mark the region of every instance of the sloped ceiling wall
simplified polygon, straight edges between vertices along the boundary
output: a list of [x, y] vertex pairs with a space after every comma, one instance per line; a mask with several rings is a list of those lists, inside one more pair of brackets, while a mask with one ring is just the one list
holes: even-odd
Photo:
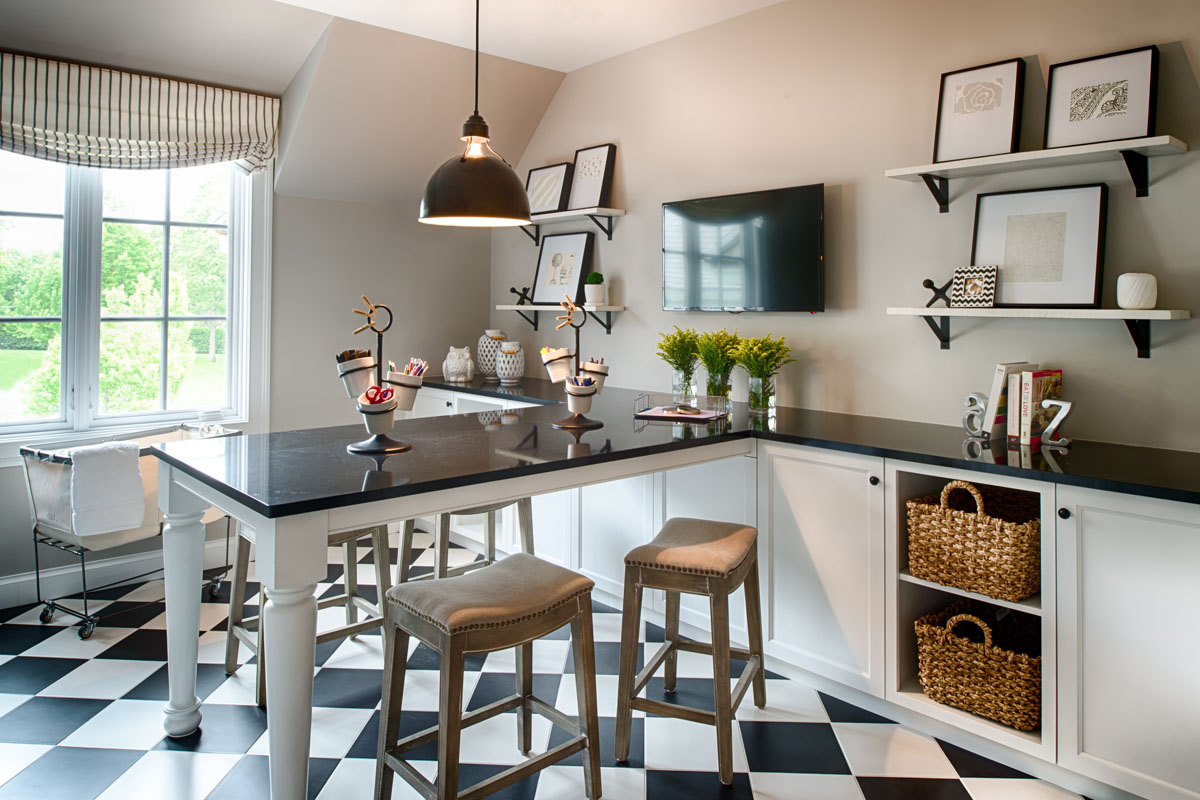
[[[354, 202], [411, 202], [414, 214], [426, 181], [435, 168], [461, 148], [461, 125], [472, 110], [474, 58], [471, 50], [335, 18], [283, 96], [285, 117], [276, 176], [277, 194]], [[491, 127], [494, 148], [512, 164], [518, 163], [529, 140], [563, 78], [563, 73], [483, 54], [480, 63], [480, 111]]]

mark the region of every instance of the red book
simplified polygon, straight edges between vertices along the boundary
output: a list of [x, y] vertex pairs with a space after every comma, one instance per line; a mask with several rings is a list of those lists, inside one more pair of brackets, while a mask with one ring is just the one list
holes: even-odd
[[1047, 369], [1046, 370], [1026, 371], [1022, 373], [1021, 388], [1020, 431], [1020, 444], [1036, 448], [1040, 446], [1042, 435], [1055, 413], [1042, 407], [1042, 399], [1060, 399], [1062, 391], [1062, 369]]

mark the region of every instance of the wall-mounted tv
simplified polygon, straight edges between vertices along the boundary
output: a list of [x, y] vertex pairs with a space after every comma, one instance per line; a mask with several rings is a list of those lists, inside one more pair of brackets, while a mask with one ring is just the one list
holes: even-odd
[[823, 184], [809, 185], [682, 201], [663, 204], [663, 308], [667, 310], [762, 311], [824, 311], [824, 265]]

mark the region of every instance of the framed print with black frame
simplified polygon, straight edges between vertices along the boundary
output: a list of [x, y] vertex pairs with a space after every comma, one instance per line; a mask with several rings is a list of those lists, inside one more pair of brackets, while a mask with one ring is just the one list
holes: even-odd
[[1107, 205], [1107, 185], [1093, 184], [979, 194], [977, 198], [971, 257], [972, 265], [999, 265], [994, 307], [1097, 308], [1101, 300]]
[[566, 162], [532, 169], [527, 176], [526, 188], [531, 214], [548, 213], [566, 210], [572, 180], [573, 164]]
[[575, 151], [574, 174], [567, 209], [579, 209], [595, 207], [608, 207], [611, 202], [612, 188], [615, 165], [616, 144], [604, 144]]
[[934, 163], [1016, 152], [1019, 144], [1024, 85], [1025, 63], [1022, 58], [1008, 60], [946, 73], [941, 76], [933, 159]]
[[1156, 46], [1151, 46], [1050, 65], [1047, 89], [1046, 123], [1043, 140], [1045, 149], [1153, 136], [1155, 132], [1159, 52]]
[[592, 232], [552, 234], [542, 236], [537, 266], [535, 272], [532, 301], [537, 305], [555, 305], [562, 301], [565, 294], [579, 305], [583, 305], [584, 283], [585, 277], [590, 271], [595, 237]]

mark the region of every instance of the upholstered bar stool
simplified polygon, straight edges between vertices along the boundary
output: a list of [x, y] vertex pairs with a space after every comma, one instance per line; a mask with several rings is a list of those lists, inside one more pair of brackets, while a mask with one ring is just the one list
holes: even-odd
[[[328, 547], [342, 545], [344, 556], [344, 593], [332, 597], [319, 599], [317, 609], [345, 606], [346, 625], [317, 633], [316, 644], [347, 636], [353, 637], [360, 633], [384, 625], [382, 599], [391, 584], [387, 526], [376, 527], [333, 534], [328, 536]], [[244, 618], [245, 597], [251, 542], [239, 531], [236, 541], [234, 572], [230, 592], [230, 607], [226, 643], [225, 673], [232, 674], [238, 669], [237, 657], [239, 641], [258, 656], [255, 702], [261, 707], [266, 706], [266, 696], [264, 660], [265, 655], [261, 613]], [[357, 576], [357, 547], [359, 540], [370, 538], [373, 551], [378, 605], [359, 595]], [[359, 621], [359, 610], [367, 614], [366, 619]]]
[[[497, 512], [515, 503], [517, 507], [521, 552], [532, 555], [534, 552], [531, 497], [439, 514], [435, 536], [435, 564], [433, 573], [410, 579], [417, 580], [455, 576], [494, 563], [496, 559], [496, 534]], [[468, 515], [486, 515], [484, 535], [484, 561], [466, 564], [451, 569], [448, 563], [451, 516], [464, 516]], [[399, 550], [397, 583], [403, 584], [409, 581], [410, 560], [415, 526], [415, 520], [406, 520], [403, 525]]]
[[[752, 683], [755, 706], [762, 708], [766, 702], [755, 528], [745, 525], [684, 518], [670, 518], [652, 541], [627, 553], [626, 562], [619, 672], [615, 754], [618, 762], [628, 759], [633, 709], [716, 726], [719, 775], [723, 785], [733, 781], [732, 723], [734, 713]], [[665, 661], [664, 685], [667, 692], [675, 691], [678, 650], [713, 656], [714, 712], [643, 698], [636, 696]], [[666, 590], [666, 630], [664, 643], [635, 677], [642, 595], [645, 588]], [[679, 639], [680, 592], [709, 596], [711, 619], [711, 645]], [[728, 596], [744, 583], [749, 650], [730, 646]], [[731, 655], [748, 663], [731, 693], [730, 688]]]
[[[449, 579], [396, 585], [388, 592], [386, 605], [385, 666], [375, 788], [376, 800], [390, 798], [396, 772], [426, 798], [482, 798], [581, 751], [588, 800], [601, 797], [595, 666], [591, 611], [591, 579], [526, 554], [518, 554], [467, 575]], [[517, 735], [520, 752], [529, 754], [532, 743], [531, 712], [536, 712], [574, 735], [572, 739], [459, 792], [458, 782], [461, 729], [517, 708]], [[533, 695], [532, 642], [569, 623], [571, 628], [579, 714], [579, 723]], [[440, 653], [439, 724], [399, 740], [405, 673], [410, 635]], [[462, 716], [465, 654], [486, 653], [508, 648], [516, 648], [516, 694]], [[437, 786], [424, 777], [403, 756], [407, 751], [437, 741]]]

